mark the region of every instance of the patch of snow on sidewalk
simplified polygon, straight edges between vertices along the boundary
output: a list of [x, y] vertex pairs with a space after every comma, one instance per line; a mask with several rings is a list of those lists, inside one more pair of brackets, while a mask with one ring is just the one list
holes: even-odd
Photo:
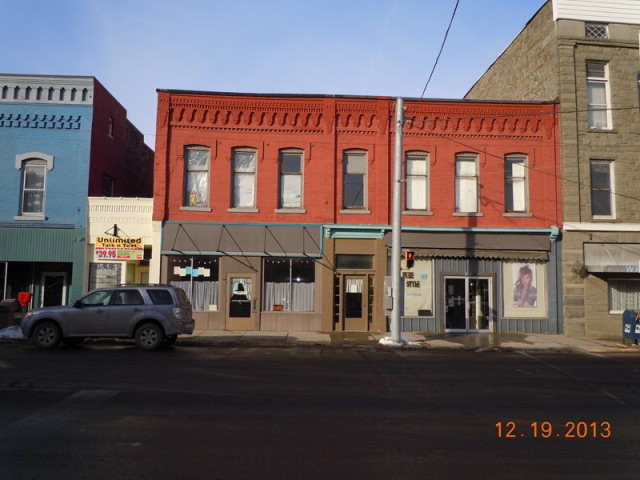
[[12, 326], [2, 329], [0, 329], [0, 338], [17, 339], [23, 339], [24, 337], [22, 334], [20, 327], [20, 326], [15, 325], [17, 326]]

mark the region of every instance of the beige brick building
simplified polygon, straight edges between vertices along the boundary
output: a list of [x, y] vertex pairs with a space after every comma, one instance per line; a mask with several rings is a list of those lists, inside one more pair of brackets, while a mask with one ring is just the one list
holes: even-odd
[[572, 336], [621, 337], [621, 312], [629, 308], [640, 309], [640, 115], [639, 104], [640, 60], [638, 47], [640, 27], [640, 2], [632, 0], [548, 0], [509, 46], [464, 97], [470, 99], [513, 100], [559, 100], [564, 212], [562, 265], [564, 333]]

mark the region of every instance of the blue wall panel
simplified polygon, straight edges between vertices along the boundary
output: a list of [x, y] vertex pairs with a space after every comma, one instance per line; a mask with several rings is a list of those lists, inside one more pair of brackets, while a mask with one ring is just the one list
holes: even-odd
[[16, 169], [16, 156], [31, 152], [40, 152], [54, 157], [54, 167], [47, 174], [44, 221], [28, 222], [39, 225], [56, 224], [65, 224], [83, 228], [86, 224], [92, 112], [92, 106], [29, 104], [0, 104], [0, 223], [6, 224], [25, 223], [25, 221], [13, 219], [19, 212], [21, 184], [21, 171]]

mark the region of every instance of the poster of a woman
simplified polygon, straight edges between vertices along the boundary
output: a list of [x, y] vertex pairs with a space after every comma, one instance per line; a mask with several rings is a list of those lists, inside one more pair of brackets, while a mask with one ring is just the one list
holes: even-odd
[[537, 292], [535, 278], [535, 269], [533, 269], [527, 264], [514, 264], [514, 278], [517, 278], [514, 287], [514, 298], [513, 303], [515, 307], [535, 307], [537, 300]]

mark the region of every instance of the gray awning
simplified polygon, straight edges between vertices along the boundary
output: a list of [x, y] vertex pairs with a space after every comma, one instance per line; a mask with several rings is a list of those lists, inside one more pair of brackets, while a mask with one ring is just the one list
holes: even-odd
[[321, 230], [319, 226], [297, 226], [234, 224], [224, 225], [220, 224], [168, 223], [163, 226], [163, 254], [181, 253], [198, 254], [251, 255], [302, 256], [321, 256]]
[[[550, 239], [548, 234], [519, 234], [460, 232], [453, 233], [445, 232], [440, 233], [424, 232], [408, 232], [402, 234], [402, 248], [409, 248], [414, 250], [417, 256], [442, 257], [465, 257], [526, 260], [547, 260], [550, 249]], [[387, 233], [385, 237], [385, 243], [391, 246], [391, 234]]]
[[640, 260], [640, 244], [629, 244], [597, 243], [586, 243], [584, 246], [584, 262], [587, 270], [594, 273], [601, 272], [623, 272], [628, 273], [639, 272]]

